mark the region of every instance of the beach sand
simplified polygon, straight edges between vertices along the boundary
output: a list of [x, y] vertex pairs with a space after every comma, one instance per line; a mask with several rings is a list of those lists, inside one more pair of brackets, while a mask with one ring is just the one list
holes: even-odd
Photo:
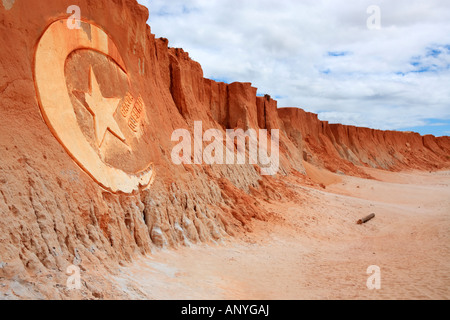
[[[236, 239], [230, 239], [218, 244], [199, 245], [155, 252], [152, 256], [141, 258], [131, 265], [121, 267], [119, 275], [111, 276], [118, 289], [133, 299], [284, 299], [450, 299], [450, 172], [407, 172], [395, 173], [372, 169], [364, 169], [376, 180], [370, 180], [340, 175], [333, 178], [328, 174], [317, 174], [316, 179], [324, 176], [326, 189], [310, 188], [303, 186], [294, 187], [300, 198], [294, 203], [273, 202], [265, 204], [273, 214], [273, 220], [268, 222], [254, 222], [254, 231]], [[368, 266], [380, 267], [381, 290], [368, 290]], [[374, 212], [377, 217], [363, 225], [357, 225], [357, 220]]]

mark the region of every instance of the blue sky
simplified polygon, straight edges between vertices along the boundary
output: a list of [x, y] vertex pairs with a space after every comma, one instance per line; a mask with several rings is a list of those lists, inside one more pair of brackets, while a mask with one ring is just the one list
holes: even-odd
[[409, 131], [413, 131], [421, 133], [424, 135], [427, 134], [431, 134], [436, 136], [440, 136], [445, 135], [450, 136], [450, 121], [443, 121], [439, 119], [427, 119], [424, 125], [408, 128], [404, 128], [403, 130]]
[[[362, 0], [356, 1], [334, 0], [189, 0], [138, 0], [150, 9], [149, 23], [155, 36], [168, 38], [171, 46], [185, 48], [193, 59], [201, 63], [206, 77], [227, 82], [239, 81], [252, 83], [261, 95], [266, 93], [278, 98], [278, 107], [299, 107], [319, 114], [319, 118], [327, 121], [386, 130], [416, 131], [422, 134], [450, 135], [450, 1], [444, 0]], [[368, 15], [367, 10], [370, 5], [378, 5], [381, 11], [381, 30], [370, 30], [367, 26]]]

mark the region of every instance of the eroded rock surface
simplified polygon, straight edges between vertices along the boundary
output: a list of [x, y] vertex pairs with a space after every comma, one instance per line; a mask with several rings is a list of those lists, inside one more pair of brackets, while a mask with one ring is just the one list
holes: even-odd
[[[337, 173], [365, 175], [357, 166], [369, 166], [392, 170], [411, 168], [431, 170], [450, 167], [450, 138], [423, 137], [412, 133], [388, 132], [329, 124], [299, 109], [277, 109], [277, 102], [269, 97], [257, 97], [255, 88], [248, 83], [220, 83], [204, 78], [201, 66], [181, 49], [169, 48], [167, 39], [156, 39], [147, 24], [148, 10], [133, 0], [79, 0], [84, 31], [92, 38], [91, 26], [96, 26], [110, 37], [115, 46], [103, 43], [108, 52], [104, 53], [77, 48], [64, 63], [64, 69], [59, 71], [67, 82], [54, 87], [65, 87], [82, 137], [89, 142], [88, 148], [98, 148], [92, 155], [108, 165], [133, 174], [152, 162], [156, 175], [150, 187], [130, 194], [98, 181], [96, 169], [83, 167], [84, 162], [59, 140], [42, 111], [42, 98], [36, 80], [36, 50], [43, 34], [55, 21], [70, 18], [66, 11], [73, 2], [64, 0], [35, 1], [29, 0], [4, 1], [0, 9], [0, 32], [2, 44], [0, 52], [0, 282], [8, 283], [3, 289], [7, 298], [24, 297], [64, 297], [107, 298], [107, 273], [112, 272], [117, 264], [129, 262], [137, 255], [150, 253], [156, 248], [167, 248], [201, 242], [216, 241], [251, 230], [253, 219], [268, 220], [270, 215], [261, 204], [272, 199], [290, 198], [288, 179], [306, 180], [303, 160]], [[261, 129], [280, 129], [280, 167], [278, 175], [273, 177], [262, 176], [258, 165], [174, 165], [171, 159], [173, 131], [177, 129], [193, 130], [195, 121], [202, 121], [203, 129]], [[100, 137], [95, 126], [95, 112], [86, 107], [93, 95], [93, 77], [104, 99], [118, 98], [119, 104], [113, 119], [121, 126], [119, 131], [110, 123]], [[127, 91], [136, 99], [141, 98], [144, 107], [138, 134], [133, 135], [137, 125], [130, 121], [132, 111], [126, 111], [122, 120], [120, 112], [126, 108]], [[68, 291], [65, 287], [67, 266], [78, 265], [86, 274], [82, 291]], [[43, 81], [48, 81], [50, 93], [57, 78], [51, 69]], [[57, 36], [70, 38], [66, 43], [71, 44], [71, 31], [67, 29]], [[120, 147], [120, 143], [126, 140], [130, 153]], [[123, 72], [110, 66], [123, 63]], [[49, 65], [45, 52], [39, 59]], [[55, 89], [53, 98], [61, 96], [60, 89]]]

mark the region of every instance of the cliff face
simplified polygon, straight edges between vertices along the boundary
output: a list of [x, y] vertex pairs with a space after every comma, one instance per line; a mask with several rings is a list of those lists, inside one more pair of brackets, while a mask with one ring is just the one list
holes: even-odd
[[285, 124], [286, 130], [292, 139], [298, 139], [299, 143], [303, 143], [305, 160], [326, 168], [333, 172], [340, 171], [352, 174], [358, 174], [359, 169], [354, 166], [365, 166], [389, 170], [417, 169], [422, 170], [434, 170], [448, 167], [450, 146], [448, 137], [421, 136], [417, 133], [412, 133], [392, 131], [384, 131], [330, 123], [318, 120], [317, 115], [293, 108], [279, 109], [279, 115]]
[[[180, 49], [169, 48], [167, 39], [156, 39], [147, 25], [148, 10], [132, 0], [78, 0], [83, 24], [76, 37], [59, 25], [72, 15], [66, 13], [72, 0], [49, 0], [44, 3], [30, 0], [17, 0], [0, 3], [0, 30], [2, 45], [0, 52], [0, 200], [0, 278], [16, 278], [34, 283], [51, 279], [56, 283], [65, 283], [67, 265], [78, 264], [86, 271], [101, 264], [108, 268], [121, 261], [131, 261], [134, 255], [149, 253], [155, 248], [187, 245], [201, 241], [219, 241], [227, 236], [251, 229], [252, 219], [268, 220], [270, 216], [260, 204], [272, 198], [289, 197], [289, 188], [283, 181], [293, 173], [304, 173], [303, 160], [336, 171], [365, 176], [357, 165], [365, 165], [392, 170], [411, 168], [428, 170], [449, 167], [450, 138], [421, 137], [417, 134], [387, 132], [330, 124], [318, 120], [316, 116], [297, 109], [277, 109], [277, 103], [269, 97], [257, 97], [255, 88], [248, 83], [224, 84], [203, 78], [201, 66]], [[280, 129], [280, 169], [277, 177], [262, 177], [258, 165], [174, 165], [170, 155], [176, 142], [170, 140], [175, 129], [186, 129], [193, 134], [194, 121], [202, 121], [203, 132], [209, 129], [217, 129], [224, 133], [226, 129]], [[150, 187], [132, 193], [116, 192], [96, 182], [96, 176], [73, 151], [79, 141], [64, 140], [49, 118], [47, 112], [56, 119], [71, 114], [77, 127], [107, 168], [119, 166], [127, 179], [151, 162], [156, 175]], [[118, 110], [113, 116], [118, 125], [106, 124], [104, 137], [99, 135], [96, 111], [88, 103], [96, 97], [102, 101], [118, 100]], [[104, 48], [90, 52], [88, 47], [78, 47], [66, 57], [62, 71], [47, 60], [60, 51], [56, 43], [64, 43], [64, 49], [81, 40]], [[74, 111], [60, 113], [46, 109], [47, 101], [58, 101], [52, 108], [69, 107]], [[55, 286], [44, 293], [31, 286], [40, 294], [56, 297], [62, 294]], [[56, 88], [57, 77], [65, 76], [61, 84], [68, 89], [69, 95]], [[37, 70], [40, 65], [51, 68], [41, 81]], [[87, 288], [87, 295], [103, 295], [93, 288]], [[120, 189], [122, 185], [107, 177], [106, 182]], [[46, 40], [51, 26], [55, 26], [55, 35]], [[61, 97], [70, 97], [71, 106], [65, 106]], [[53, 93], [51, 97], [43, 97], [44, 88]], [[104, 98], [95, 96], [96, 85]], [[38, 50], [45, 50], [37, 59]]]

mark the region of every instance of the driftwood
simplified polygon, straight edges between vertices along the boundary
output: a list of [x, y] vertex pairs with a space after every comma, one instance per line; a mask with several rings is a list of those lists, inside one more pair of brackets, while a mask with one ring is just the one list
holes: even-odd
[[374, 218], [375, 218], [375, 214], [372, 213], [372, 214], [362, 219], [358, 220], [357, 224], [361, 225], [366, 223]]

